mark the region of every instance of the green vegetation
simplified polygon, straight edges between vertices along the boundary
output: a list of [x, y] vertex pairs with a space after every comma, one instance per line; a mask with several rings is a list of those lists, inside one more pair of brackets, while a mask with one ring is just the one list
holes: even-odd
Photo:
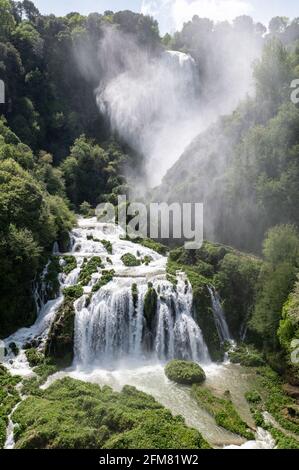
[[121, 393], [114, 392], [108, 387], [100, 388], [96, 385], [88, 384], [67, 378], [56, 382], [44, 391], [39, 390], [37, 395], [34, 393], [22, 403], [13, 415], [14, 421], [20, 425], [15, 430], [16, 447], [25, 449], [40, 448], [52, 449], [56, 448], [121, 449], [145, 448], [152, 449], [192, 449], [209, 448], [208, 444], [196, 430], [186, 427], [182, 418], [173, 416], [150, 396], [138, 391], [134, 387], [125, 386]]
[[253, 404], [260, 403], [261, 401], [262, 400], [260, 394], [255, 390], [251, 390], [253, 391], [246, 392], [245, 397], [248, 402], [248, 403]]
[[124, 265], [128, 267], [132, 267], [139, 266], [141, 263], [141, 261], [137, 259], [134, 255], [130, 253], [125, 253], [121, 258], [122, 261]]
[[56, 256], [51, 256], [49, 261], [45, 278], [42, 280], [45, 282], [46, 286], [47, 294], [47, 298], [50, 300], [54, 299], [58, 296], [60, 288], [59, 275], [61, 271], [61, 268], [59, 262], [59, 258]]
[[[74, 326], [75, 316], [73, 292], [65, 295], [64, 303], [60, 307], [51, 326], [46, 345], [45, 352], [45, 356], [53, 360], [54, 364], [60, 365], [66, 367], [72, 365], [74, 350]], [[73, 289], [72, 287], [67, 289]]]
[[[1, 265], [0, 282], [0, 337], [5, 337], [20, 327], [32, 325], [36, 317], [35, 304], [32, 297], [32, 283], [45, 265], [52, 251], [53, 243], [58, 240], [60, 252], [68, 251], [69, 239], [68, 233], [75, 223], [70, 207], [86, 217], [94, 216], [94, 206], [100, 202], [116, 202], [118, 194], [125, 194], [128, 190], [123, 172], [124, 165], [133, 165], [137, 170], [142, 164], [141, 158], [127, 154], [130, 150], [114, 140], [106, 121], [98, 109], [93, 91], [99, 84], [100, 70], [94, 71], [93, 77], [85, 75], [86, 68], [81, 69], [78, 62], [82, 47], [89, 51], [91, 62], [98, 68], [98, 45], [107, 27], [113, 27], [126, 34], [132, 34], [147, 51], [154, 51], [160, 41], [157, 25], [153, 19], [127, 11], [105, 15], [95, 13], [85, 17], [76, 13], [71, 13], [65, 17], [43, 16], [31, 1], [16, 2], [9, 0], [0, 0], [0, 80], [4, 82], [7, 100], [0, 110], [0, 258]], [[57, 285], [53, 285], [50, 297], [55, 295]]]
[[91, 204], [85, 201], [80, 204], [79, 211], [80, 215], [81, 215], [86, 218], [90, 218], [95, 216], [95, 211], [92, 207]]
[[[257, 368], [256, 373], [255, 384], [259, 389], [247, 392], [245, 396], [250, 405], [251, 411], [257, 425], [262, 427], [270, 432], [275, 440], [276, 444], [279, 449], [299, 449], [299, 428], [298, 405], [296, 401], [285, 393], [282, 387], [282, 380], [269, 366]], [[267, 411], [274, 419], [276, 423], [270, 424], [265, 422], [262, 412]]]
[[82, 268], [81, 269], [78, 281], [82, 286], [87, 286], [90, 282], [92, 278], [92, 274], [97, 273], [99, 269], [104, 267], [102, 261], [103, 260], [99, 257], [94, 257], [89, 260], [85, 260]]
[[131, 285], [133, 286], [132, 287], [131, 289], [133, 301], [135, 311], [136, 311], [138, 303], [138, 287], [136, 283], [135, 283]]
[[192, 362], [185, 361], [179, 360], [172, 360], [166, 365], [165, 370], [165, 374], [168, 379], [180, 384], [187, 385], [199, 384], [205, 381], [206, 377], [204, 370], [197, 364]]
[[63, 266], [63, 272], [66, 274], [70, 274], [73, 270], [77, 268], [77, 261], [75, 257], [71, 255], [68, 255], [63, 257], [63, 260], [65, 264]]
[[153, 262], [153, 258], [150, 256], [146, 255], [142, 260], [142, 263], [146, 265], [149, 265], [152, 260]]
[[35, 348], [31, 348], [27, 350], [26, 351], [26, 357], [29, 363], [30, 367], [33, 367], [31, 368], [41, 365], [44, 361], [44, 355], [36, 349]]
[[215, 396], [210, 390], [201, 387], [197, 385], [193, 385], [192, 390], [192, 394], [198, 403], [198, 405], [205, 408], [215, 419], [216, 423], [224, 428], [249, 440], [255, 439], [253, 433], [248, 429], [248, 425], [241, 419], [234, 406], [230, 398], [229, 392], [222, 398]]
[[251, 316], [257, 294], [256, 279], [259, 274], [262, 264], [261, 260], [251, 255], [247, 255], [229, 247], [205, 241], [200, 250], [186, 250], [182, 247], [170, 251], [167, 269], [169, 280], [175, 280], [176, 271], [184, 271], [187, 275], [193, 290], [193, 299], [197, 322], [201, 328], [211, 357], [215, 361], [222, 361], [224, 354], [224, 345], [221, 344], [214, 320], [210, 294], [208, 288], [210, 286], [215, 286], [221, 296], [228, 324], [231, 332], [235, 338], [239, 339], [242, 331], [247, 326]]
[[248, 367], [256, 367], [261, 366], [265, 364], [265, 362], [261, 354], [255, 349], [251, 346], [243, 345], [239, 345], [238, 347], [228, 352], [229, 359], [233, 363]]
[[[6, 336], [20, 326], [29, 325], [34, 321], [36, 313], [31, 290], [32, 283], [36, 275], [43, 267], [55, 240], [59, 240], [63, 246], [66, 232], [72, 228], [74, 219], [62, 197], [48, 192], [43, 182], [38, 179], [35, 173], [37, 164], [30, 149], [20, 143], [16, 145], [6, 143], [5, 138], [2, 142], [0, 133], [0, 154], [1, 152], [1, 142], [4, 147], [7, 145], [11, 147], [8, 158], [0, 159], [0, 225], [1, 229], [0, 256], [1, 263], [0, 286], [0, 311], [2, 312], [0, 322], [0, 336]], [[31, 163], [26, 170], [13, 156], [21, 153], [27, 157]], [[52, 288], [52, 296], [54, 295], [58, 284], [54, 281]], [[1, 127], [5, 129], [5, 124], [1, 120], [0, 131]]]
[[278, 374], [271, 369], [267, 367], [259, 371], [261, 376], [259, 377], [261, 385], [265, 392], [264, 407], [275, 419], [283, 428], [299, 436], [299, 428], [298, 407], [295, 400], [285, 394], [282, 388], [282, 381]]
[[108, 240], [102, 240], [100, 241], [107, 251], [108, 253], [112, 255], [113, 251], [112, 243]]
[[64, 295], [67, 300], [72, 300], [74, 301], [81, 297], [84, 293], [84, 290], [82, 286], [80, 285], [76, 285], [74, 286], [70, 286], [64, 289], [63, 292]]
[[20, 397], [15, 387], [19, 383], [21, 378], [17, 376], [11, 376], [5, 368], [0, 364], [0, 449], [2, 449], [5, 443], [6, 437], [6, 430], [8, 422], [8, 417], [17, 403], [20, 401]]
[[215, 286], [223, 302], [223, 307], [226, 313], [226, 317], [230, 331], [234, 338], [239, 339], [242, 331], [246, 326], [252, 314], [257, 294], [257, 289], [256, 282], [260, 272], [262, 264], [261, 260], [253, 256], [243, 254], [236, 252], [226, 254], [220, 263], [218, 271], [214, 279]]
[[292, 359], [293, 355], [296, 359], [298, 356], [297, 351], [299, 336], [299, 281], [297, 281], [293, 291], [284, 305], [278, 331], [278, 336], [280, 343], [285, 355], [285, 359], [287, 367], [286, 374], [289, 382], [294, 385], [299, 385], [299, 367]]
[[128, 237], [127, 240], [131, 241], [131, 242], [139, 244], [156, 252], [163, 256], [166, 256], [169, 251], [168, 247], [152, 239], [148, 238], [132, 238]]
[[103, 270], [102, 273], [100, 280], [93, 286], [92, 291], [94, 293], [96, 292], [113, 280], [114, 274], [115, 276], [115, 271], [113, 270], [107, 271]]
[[250, 324], [250, 328], [257, 334], [261, 344], [266, 353], [279, 353], [280, 347], [279, 341], [277, 333], [282, 315], [283, 306], [288, 299], [289, 294], [294, 287], [299, 265], [299, 236], [297, 231], [293, 226], [285, 225], [272, 228], [268, 233], [264, 243], [264, 250], [265, 262], [259, 280], [259, 289], [256, 303]]
[[145, 295], [144, 300], [144, 317], [146, 320], [146, 325], [149, 332], [153, 332], [154, 323], [156, 318], [157, 308], [158, 296], [156, 291], [154, 288], [152, 283], [148, 283], [148, 289]]

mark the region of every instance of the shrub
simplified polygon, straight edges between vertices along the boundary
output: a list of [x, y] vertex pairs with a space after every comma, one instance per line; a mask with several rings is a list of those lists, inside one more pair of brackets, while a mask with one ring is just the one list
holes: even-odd
[[93, 286], [92, 291], [94, 293], [96, 292], [106, 285], [110, 282], [111, 282], [115, 274], [115, 271], [113, 270], [109, 271], [102, 271], [102, 275], [99, 281]]
[[75, 257], [71, 255], [67, 255], [63, 257], [64, 262], [63, 271], [66, 274], [68, 274], [77, 268], [77, 261]]
[[134, 255], [130, 253], [125, 253], [121, 258], [122, 261], [125, 266], [130, 267], [140, 266], [141, 265], [141, 261], [137, 259]]
[[74, 301], [81, 297], [84, 293], [83, 287], [79, 285], [74, 285], [76, 286], [70, 286], [64, 289], [63, 292], [64, 296], [69, 300], [73, 300]]
[[33, 367], [37, 366], [43, 363], [44, 359], [44, 355], [38, 351], [34, 348], [33, 348], [26, 350], [26, 357], [28, 361], [30, 366]]
[[88, 285], [90, 283], [92, 275], [93, 274], [97, 272], [99, 268], [103, 268], [104, 267], [102, 263], [102, 261], [100, 257], [94, 257], [89, 260], [85, 262], [81, 270], [79, 277], [78, 282], [84, 286]]

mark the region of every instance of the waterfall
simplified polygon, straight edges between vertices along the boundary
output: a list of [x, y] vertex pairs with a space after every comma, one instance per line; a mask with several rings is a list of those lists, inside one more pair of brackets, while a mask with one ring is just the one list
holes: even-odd
[[[94, 366], [109, 367], [118, 361], [129, 359], [139, 360], [150, 359], [164, 361], [177, 358], [206, 363], [210, 361], [208, 350], [199, 327], [194, 319], [192, 310], [193, 298], [192, 288], [184, 273], [177, 273], [176, 284], [167, 281], [166, 268], [167, 258], [150, 249], [126, 240], [122, 229], [116, 225], [99, 223], [96, 218], [91, 219], [79, 219], [78, 226], [72, 232], [71, 256], [76, 260], [75, 268], [67, 274], [59, 274], [61, 290], [58, 298], [47, 302], [43, 294], [45, 287], [44, 282], [41, 289], [35, 291], [36, 301], [40, 307], [36, 323], [31, 328], [23, 328], [5, 340], [5, 344], [15, 343], [21, 352], [15, 359], [12, 352], [8, 355], [6, 362], [13, 368], [22, 370], [26, 368], [25, 345], [34, 341], [41, 349], [45, 343], [49, 329], [63, 301], [63, 289], [78, 284], [80, 274], [85, 265], [95, 257], [101, 260], [100, 266], [91, 275], [90, 282], [83, 287], [83, 295], [74, 302], [75, 316], [74, 365], [84, 368]], [[133, 267], [126, 267], [122, 260], [123, 255], [129, 253], [135, 256], [141, 264]], [[94, 287], [102, 279], [103, 272], [113, 271], [113, 279], [98, 290]], [[149, 288], [155, 299], [149, 314], [145, 308], [146, 298]], [[110, 241], [113, 253], [108, 252], [103, 241]], [[46, 266], [42, 280], [46, 275], [48, 266]], [[59, 264], [64, 265], [62, 256]]]
[[[127, 359], [142, 359], [150, 357], [163, 361], [175, 358], [187, 359], [205, 363], [209, 361], [209, 355], [200, 329], [193, 317], [192, 312], [193, 295], [191, 286], [184, 273], [178, 273], [176, 286], [166, 280], [166, 258], [149, 249], [125, 240], [121, 228], [107, 224], [101, 224], [94, 219], [89, 222], [81, 220], [79, 227], [73, 231], [73, 244], [72, 253], [78, 260], [89, 259], [94, 256], [100, 256], [105, 269], [114, 269], [114, 279], [93, 294], [91, 289], [101, 277], [101, 272], [95, 273], [89, 286], [85, 287], [85, 295], [75, 302], [75, 341], [74, 348], [75, 364], [82, 367], [94, 365], [108, 366], [117, 361]], [[151, 263], [129, 268], [124, 265], [121, 259], [125, 253], [130, 253], [142, 260], [146, 256], [151, 258]], [[145, 299], [150, 286], [156, 297], [156, 303], [150, 321], [145, 314]], [[109, 257], [103, 245], [99, 240], [108, 239], [112, 244], [113, 250]], [[134, 298], [132, 289], [135, 284], [137, 293]]]
[[[109, 365], [116, 361], [128, 358], [139, 359], [150, 357], [164, 361], [174, 358], [178, 358], [205, 363], [209, 361], [209, 355], [200, 329], [192, 315], [192, 287], [183, 274], [178, 275], [177, 286], [173, 285], [160, 275], [156, 278], [151, 266], [140, 268], [147, 271], [147, 277], [141, 277], [133, 278], [129, 276], [124, 277], [116, 275], [112, 281], [93, 295], [86, 307], [86, 296], [76, 301], [75, 306], [76, 313], [75, 322], [75, 365], [86, 367], [94, 364]], [[144, 305], [147, 292], [149, 275], [151, 280], [151, 285], [158, 295], [157, 304], [153, 314], [152, 326], [148, 325], [144, 313]], [[137, 285], [138, 295], [135, 306], [132, 291], [132, 283]], [[128, 249], [141, 251], [143, 247], [129, 246], [130, 242], [126, 242]], [[162, 256], [158, 255], [159, 259], [153, 262], [154, 266], [164, 261]], [[114, 264], [118, 266], [117, 259]]]
[[211, 298], [214, 318], [215, 323], [219, 337], [219, 338], [222, 343], [227, 342], [232, 342], [233, 340], [229, 331], [229, 328], [226, 320], [225, 313], [221, 304], [220, 298], [216, 290], [212, 287], [208, 287]]
[[[127, 37], [116, 31], [107, 31], [101, 43], [99, 56], [107, 75], [97, 90], [97, 103], [102, 113], [106, 115], [110, 122], [112, 128], [133, 148], [145, 156], [145, 169], [149, 184], [153, 187], [160, 183], [162, 178], [170, 167], [175, 163], [186, 148], [198, 134], [206, 118], [201, 119], [199, 115], [200, 86], [199, 73], [194, 60], [190, 55], [177, 51], [162, 51], [157, 54], [150, 55]], [[109, 67], [107, 70], [107, 57], [109, 57]], [[120, 47], [115, 47], [118, 42]]]

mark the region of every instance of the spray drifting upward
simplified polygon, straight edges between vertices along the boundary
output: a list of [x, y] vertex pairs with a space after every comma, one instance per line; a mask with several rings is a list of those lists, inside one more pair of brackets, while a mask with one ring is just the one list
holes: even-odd
[[[134, 36], [111, 27], [106, 27], [101, 41], [98, 54], [101, 72], [101, 79], [96, 95], [99, 108], [109, 119], [112, 129], [135, 150], [143, 155], [146, 180], [139, 183], [151, 186], [159, 184], [169, 168], [176, 162], [191, 142], [221, 115], [233, 111], [239, 102], [252, 88], [252, 62], [259, 56], [260, 44], [242, 31], [230, 30], [226, 33], [214, 31], [200, 42], [189, 47], [197, 61], [191, 55], [176, 51], [166, 51], [161, 47], [154, 48], [142, 46]], [[235, 46], [237, 41], [239, 50], [237, 54]]]
[[[200, 124], [198, 119], [199, 75], [195, 62], [191, 56], [180, 52], [172, 51], [161, 51], [151, 54], [137, 46], [131, 37], [108, 29], [101, 44], [99, 56], [106, 78], [97, 91], [97, 102], [101, 111], [108, 116], [113, 130], [136, 150], [145, 156], [145, 171], [148, 176], [148, 183], [152, 186], [159, 183], [162, 177], [171, 166], [179, 157], [190, 142], [198, 133], [200, 129]], [[125, 51], [122, 44], [126, 44]], [[123, 51], [121, 57], [119, 51]]]

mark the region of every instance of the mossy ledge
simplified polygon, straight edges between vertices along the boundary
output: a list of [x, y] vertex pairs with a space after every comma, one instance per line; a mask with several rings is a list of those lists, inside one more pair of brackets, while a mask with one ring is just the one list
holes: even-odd
[[64, 302], [59, 308], [54, 321], [50, 329], [45, 349], [45, 356], [52, 359], [57, 365], [67, 367], [71, 365], [73, 360], [74, 336], [74, 324], [75, 320], [74, 299], [70, 296], [65, 296]]
[[134, 255], [130, 253], [125, 253], [121, 258], [121, 260], [126, 267], [133, 267], [140, 266], [141, 264], [141, 260], [138, 260]]
[[173, 381], [179, 384], [187, 385], [200, 384], [205, 381], [206, 377], [204, 370], [197, 364], [193, 362], [184, 361], [180, 360], [172, 360], [166, 365], [165, 370], [165, 374], [169, 380]]
[[240, 345], [235, 349], [227, 353], [231, 362], [235, 364], [239, 364], [246, 367], [257, 367], [265, 365], [265, 362], [261, 353], [258, 352], [254, 347], [245, 345]]
[[55, 383], [45, 390], [38, 390], [38, 395], [34, 393], [23, 401], [13, 415], [13, 421], [18, 424], [15, 429], [16, 449], [151, 449], [209, 449], [209, 445], [197, 430], [187, 427], [182, 417], [173, 415], [152, 397], [126, 385], [120, 393], [115, 392], [107, 386], [102, 388], [96, 385], [66, 378]]
[[107, 271], [109, 270], [104, 270], [103, 272], [102, 270], [102, 275], [98, 282], [93, 286], [92, 291], [94, 293], [95, 293], [103, 287], [113, 280], [113, 278], [115, 275], [115, 271], [113, 270]]
[[204, 408], [214, 417], [217, 424], [231, 432], [250, 440], [254, 439], [254, 435], [245, 422], [241, 418], [235, 408], [231, 400], [229, 392], [226, 392], [222, 398], [215, 395], [208, 389], [197, 385], [193, 385], [191, 393], [196, 400], [199, 406]]

